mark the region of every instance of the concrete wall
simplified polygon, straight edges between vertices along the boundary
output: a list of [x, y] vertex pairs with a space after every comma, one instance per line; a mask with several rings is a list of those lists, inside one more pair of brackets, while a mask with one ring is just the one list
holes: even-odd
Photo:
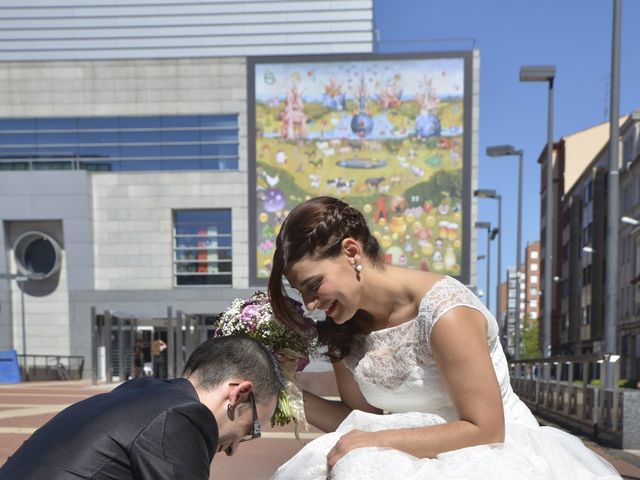
[[143, 115], [211, 113], [237, 113], [245, 110], [246, 90], [246, 69], [244, 58], [226, 58], [113, 61], [42, 62], [0, 62], [0, 117], [8, 117]]
[[[248, 288], [248, 243], [246, 104], [246, 66], [244, 58], [87, 62], [53, 62], [13, 63], [1, 65], [0, 100], [0, 117], [69, 116], [118, 116], [226, 113], [239, 115], [239, 171], [229, 172], [208, 171], [107, 173], [65, 172], [0, 172], [0, 219], [5, 222], [56, 219], [61, 222], [60, 233], [64, 247], [64, 261], [59, 284], [49, 295], [38, 298], [27, 294], [25, 307], [29, 338], [28, 353], [78, 354], [91, 337], [78, 334], [89, 327], [90, 305], [80, 315], [68, 298], [70, 293], [97, 290], [164, 290], [162, 298], [171, 303], [173, 293], [173, 211], [179, 209], [212, 208], [231, 208], [234, 231], [233, 244], [233, 287]], [[0, 291], [9, 289], [13, 313], [10, 321], [8, 303], [0, 305], [0, 336], [7, 347], [15, 346], [21, 352], [20, 293], [15, 282], [1, 281]], [[0, 255], [0, 271], [16, 271], [6, 233], [0, 231], [0, 246], [5, 255]], [[235, 297], [229, 289], [224, 289], [227, 299]], [[50, 338], [45, 322], [51, 327], [51, 334], [58, 340]], [[202, 289], [195, 287], [198, 296], [204, 297]], [[69, 332], [70, 336], [60, 335], [60, 331]], [[211, 306], [198, 313], [208, 313]]]
[[[570, 191], [578, 180], [585, 172], [586, 167], [593, 161], [595, 154], [601, 150], [609, 139], [609, 122], [605, 122], [567, 136], [564, 138], [565, 142], [565, 149], [564, 194]], [[620, 125], [622, 125], [628, 116], [620, 117]]]
[[[62, 247], [61, 271], [47, 280], [26, 282], [24, 286], [25, 319], [27, 338], [27, 353], [68, 355], [70, 351], [69, 334], [73, 327], [69, 321], [68, 290], [93, 288], [93, 235], [91, 227], [92, 216], [90, 186], [87, 172], [42, 171], [38, 172], [0, 172], [0, 236], [2, 240], [2, 273], [17, 273], [17, 268], [13, 250], [14, 243], [22, 233], [33, 230], [42, 231], [53, 237]], [[9, 302], [0, 306], [0, 336], [7, 348], [15, 347], [21, 354], [23, 336], [21, 302], [22, 292], [15, 281], [7, 282], [2, 281], [0, 286]]]
[[12, 308], [10, 292], [8, 285], [10, 284], [9, 280], [0, 280], [0, 350], [6, 350], [14, 348], [13, 337]]
[[173, 210], [225, 208], [232, 209], [233, 245], [233, 286], [237, 288], [247, 288], [249, 284], [248, 209], [247, 181], [245, 172], [202, 172], [113, 173], [93, 175], [94, 207], [95, 254], [96, 272], [96, 290], [116, 290], [129, 289], [140, 290], [173, 289], [173, 277]]

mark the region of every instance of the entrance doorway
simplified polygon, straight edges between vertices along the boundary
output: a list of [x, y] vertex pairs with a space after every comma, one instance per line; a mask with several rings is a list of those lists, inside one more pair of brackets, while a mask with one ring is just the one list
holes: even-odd
[[187, 358], [198, 345], [213, 335], [215, 330], [213, 326], [215, 315], [188, 314], [180, 310], [176, 311], [169, 307], [165, 315], [136, 312], [124, 312], [109, 310], [99, 313], [94, 306], [92, 312], [92, 350], [93, 354], [92, 373], [93, 384], [119, 382], [141, 376], [154, 376], [158, 378], [174, 378], [181, 375]]

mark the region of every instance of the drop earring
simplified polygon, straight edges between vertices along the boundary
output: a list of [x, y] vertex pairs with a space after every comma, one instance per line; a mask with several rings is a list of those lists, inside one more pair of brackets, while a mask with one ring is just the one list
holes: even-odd
[[363, 268], [361, 264], [360, 263], [356, 263], [354, 267], [357, 274], [359, 274], [361, 273]]
[[227, 415], [229, 419], [233, 421], [234, 419], [234, 410], [235, 410], [230, 403], [227, 406]]

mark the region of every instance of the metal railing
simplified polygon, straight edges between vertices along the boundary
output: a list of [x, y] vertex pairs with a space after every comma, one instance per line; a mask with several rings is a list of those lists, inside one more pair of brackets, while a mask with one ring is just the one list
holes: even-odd
[[84, 363], [84, 356], [49, 355], [27, 354], [28, 355], [17, 354], [20, 367], [22, 379], [26, 381], [65, 380], [77, 380], [82, 379]]
[[[517, 361], [510, 364], [511, 383], [515, 392], [531, 409], [537, 415], [607, 443], [620, 444], [622, 440], [624, 409], [624, 397], [618, 385], [620, 366], [614, 356], [591, 354], [593, 355], [571, 356]], [[613, 389], [605, 389], [606, 362], [611, 363], [613, 375]]]

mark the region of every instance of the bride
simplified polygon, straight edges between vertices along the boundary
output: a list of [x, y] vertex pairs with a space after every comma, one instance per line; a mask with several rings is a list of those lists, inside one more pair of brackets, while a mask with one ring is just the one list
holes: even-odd
[[274, 480], [338, 479], [342, 480], [409, 479], [621, 479], [610, 464], [585, 447], [579, 439], [553, 427], [541, 427], [510, 387], [507, 361], [499, 343], [497, 321], [470, 290], [453, 278], [384, 264], [379, 247], [358, 210], [333, 197], [317, 197], [295, 207], [286, 219], [278, 235], [268, 290], [275, 315], [293, 329], [303, 330], [304, 326], [296, 324], [297, 315], [289, 310], [282, 276], [299, 292], [309, 310], [324, 310], [327, 320], [318, 323], [318, 340], [326, 346], [335, 374], [341, 401], [330, 401], [304, 391], [305, 412], [309, 422], [328, 433], [310, 443], [274, 473]]

